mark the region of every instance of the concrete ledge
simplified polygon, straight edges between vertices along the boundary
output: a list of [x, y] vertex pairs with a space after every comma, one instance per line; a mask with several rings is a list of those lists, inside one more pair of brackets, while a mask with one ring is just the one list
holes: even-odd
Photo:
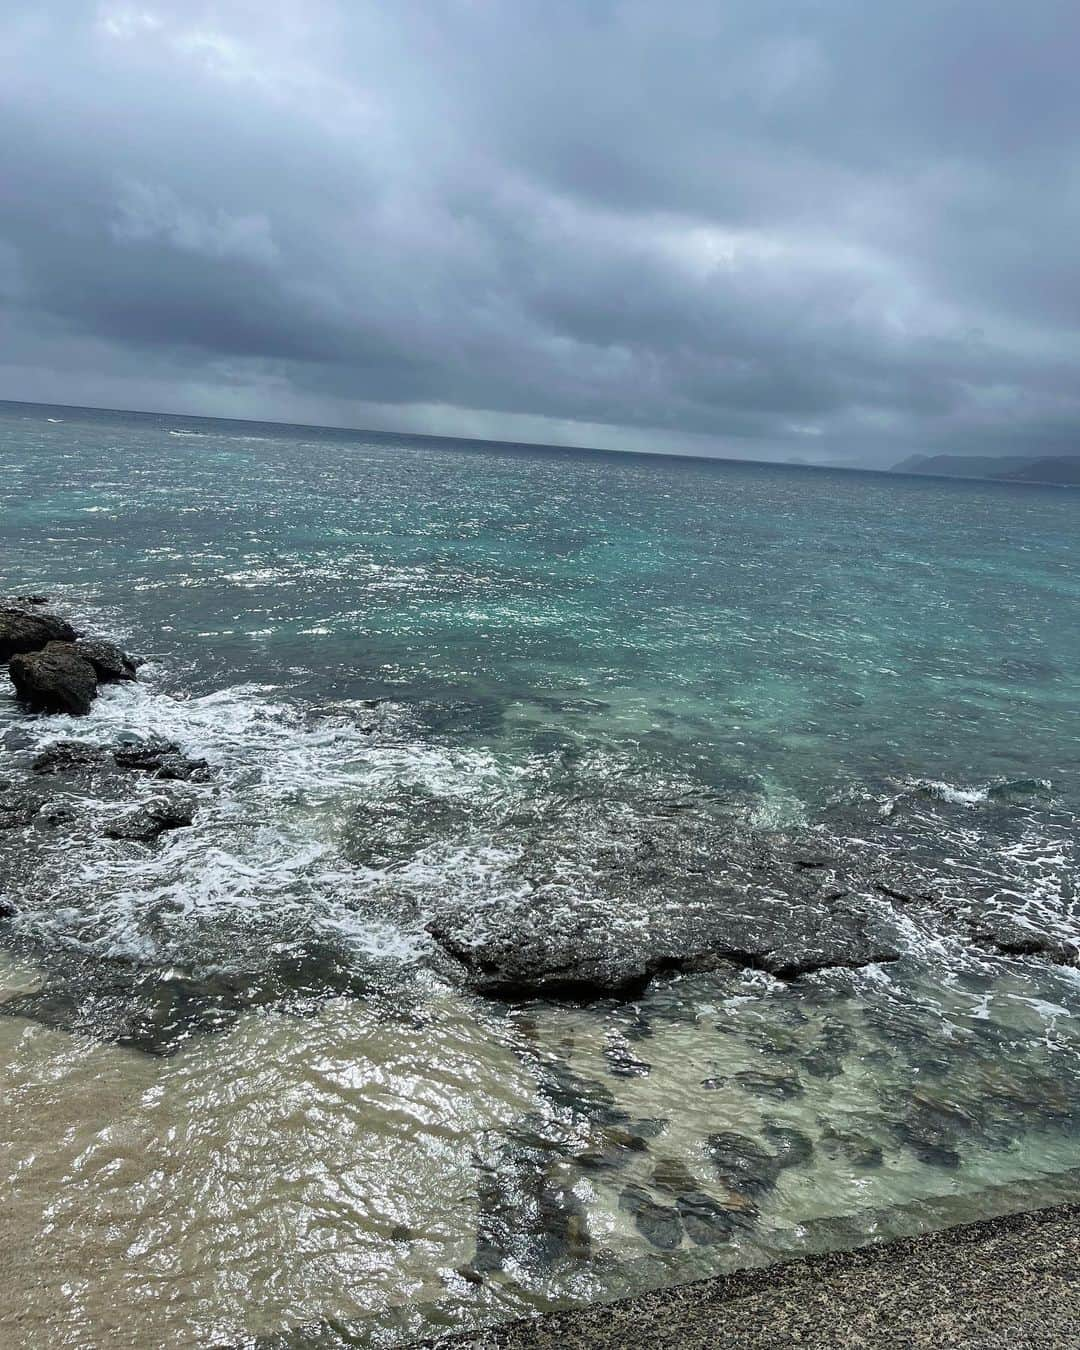
[[1080, 1345], [1080, 1204], [1063, 1204], [846, 1252], [829, 1253], [652, 1292], [628, 1300], [511, 1322], [484, 1331], [422, 1343], [461, 1350], [550, 1350], [568, 1345], [610, 1350], [674, 1347], [684, 1350], [804, 1348], [879, 1347], [1070, 1347]]

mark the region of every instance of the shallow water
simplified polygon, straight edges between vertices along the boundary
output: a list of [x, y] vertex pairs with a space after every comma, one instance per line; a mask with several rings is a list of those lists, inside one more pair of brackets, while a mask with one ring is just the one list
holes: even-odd
[[[50, 781], [74, 820], [0, 835], [15, 918], [0, 922], [0, 1056], [11, 1125], [0, 1144], [6, 1204], [0, 1223], [0, 1326], [11, 1345], [377, 1344], [960, 1219], [1076, 1193], [1080, 976], [1069, 960], [1006, 955], [971, 937], [988, 914], [1076, 943], [1080, 495], [1066, 490], [520, 449], [11, 406], [0, 417], [0, 593], [38, 590], [149, 658], [137, 686], [108, 689], [85, 720], [30, 718], [0, 694], [0, 777], [31, 782], [30, 758], [53, 739], [163, 734], [211, 763], [194, 825], [148, 847], [105, 840], [100, 825], [153, 783]], [[676, 907], [724, 872], [724, 833], [773, 841], [792, 831], [909, 862], [938, 879], [940, 904], [867, 898], [895, 927], [901, 959], [784, 982], [736, 967], [658, 978], [633, 1003], [507, 1005], [475, 996], [426, 928], [447, 903], [485, 923], [524, 900], [559, 916], [602, 905], [631, 931], [642, 908]], [[260, 988], [190, 1016], [190, 989], [218, 978]], [[132, 1032], [131, 1007], [166, 988], [171, 1020]]]

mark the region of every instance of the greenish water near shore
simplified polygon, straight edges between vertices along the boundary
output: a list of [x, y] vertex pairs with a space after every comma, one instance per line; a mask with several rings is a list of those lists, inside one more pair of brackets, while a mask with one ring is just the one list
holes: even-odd
[[7, 1194], [0, 1324], [14, 1344], [183, 1344], [310, 1331], [383, 1342], [638, 1289], [879, 1232], [889, 1220], [937, 1225], [1066, 1178], [1079, 1163], [1078, 972], [1069, 963], [975, 947], [919, 906], [896, 905], [901, 959], [787, 983], [733, 968], [658, 980], [634, 1003], [509, 1008], [471, 996], [440, 961], [425, 927], [433, 897], [452, 895], [481, 914], [527, 892], [571, 913], [621, 860], [626, 838], [665, 831], [657, 896], [700, 885], [701, 845], [722, 824], [769, 838], [796, 829], [904, 852], [938, 877], [954, 910], [978, 903], [1068, 943], [1078, 940], [1076, 827], [1080, 798], [1080, 495], [1066, 490], [370, 437], [263, 426], [13, 407], [0, 409], [0, 592], [39, 590], [150, 658], [137, 687], [106, 691], [87, 720], [31, 718], [0, 694], [0, 777], [24, 780], [32, 754], [60, 734], [109, 745], [119, 734], [164, 734], [212, 763], [195, 826], [142, 853], [99, 838], [109, 799], [73, 786], [77, 833], [0, 837], [17, 916], [1, 925], [0, 1001], [54, 985], [69, 969], [228, 972], [326, 942], [353, 962], [368, 994], [245, 1010], [219, 1034], [183, 1037], [167, 1058], [108, 1043], [88, 1011], [74, 1034], [23, 1015], [0, 1018], [0, 1068], [16, 1127], [0, 1148]]

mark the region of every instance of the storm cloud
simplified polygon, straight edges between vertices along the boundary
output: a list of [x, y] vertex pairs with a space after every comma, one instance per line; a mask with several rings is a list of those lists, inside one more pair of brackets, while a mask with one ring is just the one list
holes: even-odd
[[916, 0], [892, 7], [859, 0], [393, 0], [63, 2], [12, 0], [0, 20], [0, 396], [738, 456], [885, 465], [913, 452], [1058, 453], [1080, 450], [1080, 80], [1080, 10], [1072, 0]]

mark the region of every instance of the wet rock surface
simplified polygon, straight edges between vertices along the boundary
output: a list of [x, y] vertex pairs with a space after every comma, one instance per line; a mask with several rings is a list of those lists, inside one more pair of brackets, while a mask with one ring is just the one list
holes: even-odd
[[101, 638], [80, 638], [75, 642], [76, 651], [94, 667], [98, 679], [102, 682], [133, 680], [137, 677], [137, 662], [115, 643]]
[[134, 810], [107, 823], [104, 830], [106, 836], [113, 839], [143, 842], [148, 842], [168, 831], [192, 825], [195, 814], [196, 804], [190, 799], [169, 796], [149, 800]]
[[15, 655], [39, 651], [52, 641], [73, 642], [77, 639], [76, 630], [65, 620], [37, 607], [45, 602], [35, 597], [17, 597], [11, 600], [0, 600], [0, 662], [8, 661]]
[[171, 1055], [194, 1035], [227, 1032], [240, 1014], [252, 1008], [273, 1007], [299, 1014], [313, 1011], [328, 998], [338, 996], [362, 997], [370, 984], [336, 948], [323, 944], [312, 944], [299, 952], [282, 953], [252, 970], [157, 970], [115, 960], [103, 962], [68, 960], [33, 991], [0, 1002], [0, 1015], [30, 1018], [53, 1029], [86, 1034], [155, 1056]]
[[98, 679], [93, 665], [81, 655], [75, 645], [69, 642], [50, 642], [43, 649], [12, 655], [9, 662], [9, 671], [16, 695], [28, 708], [36, 712], [86, 715], [97, 693]]
[[205, 759], [185, 756], [176, 742], [159, 738], [150, 740], [125, 742], [113, 750], [113, 760], [119, 768], [146, 773], [161, 780], [207, 781], [210, 775], [208, 763]]
[[31, 710], [41, 713], [86, 714], [96, 696], [98, 683], [135, 679], [137, 662], [116, 644], [106, 638], [82, 636], [68, 620], [46, 609], [47, 599], [41, 596], [22, 596], [0, 601], [0, 662], [6, 662], [17, 696]]

